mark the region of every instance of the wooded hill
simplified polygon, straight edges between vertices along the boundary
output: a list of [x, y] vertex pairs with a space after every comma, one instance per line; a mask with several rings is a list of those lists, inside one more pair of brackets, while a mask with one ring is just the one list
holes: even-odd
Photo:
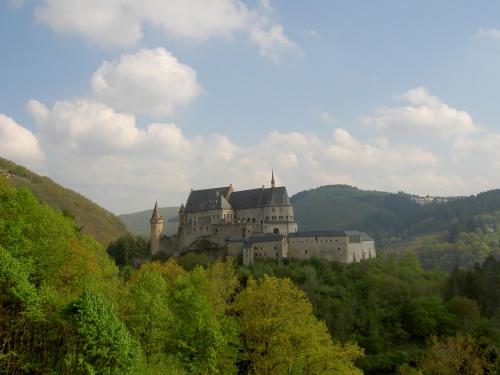
[[330, 185], [298, 193], [291, 197], [291, 201], [294, 205], [295, 216], [301, 230], [324, 229], [357, 229], [367, 232], [380, 242], [390, 239], [405, 239], [426, 234], [432, 234], [449, 230], [453, 224], [458, 224], [457, 231], [472, 231], [483, 225], [477, 216], [492, 213], [500, 210], [500, 190], [493, 190], [466, 197], [451, 198], [448, 202], [420, 205], [413, 200], [411, 195], [404, 193], [391, 193], [375, 191], [367, 191], [344, 185]]
[[52, 207], [60, 210], [66, 215], [74, 218], [77, 226], [83, 233], [91, 235], [101, 243], [106, 245], [110, 242], [126, 234], [127, 230], [124, 224], [115, 215], [78, 193], [63, 187], [47, 177], [38, 175], [26, 168], [6, 159], [0, 158], [0, 172], [11, 173], [8, 179], [14, 186], [28, 188], [40, 201], [45, 203]]

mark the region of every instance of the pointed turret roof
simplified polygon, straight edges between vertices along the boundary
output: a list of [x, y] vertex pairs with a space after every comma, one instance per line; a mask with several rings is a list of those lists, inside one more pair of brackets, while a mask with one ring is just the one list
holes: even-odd
[[182, 203], [180, 208], [179, 212], [185, 212], [185, 208], [184, 203]]
[[157, 201], [156, 200], [153, 212], [151, 219], [157, 219], [162, 218], [162, 217], [159, 210]]
[[271, 187], [274, 188], [275, 186], [274, 171], [272, 167], [272, 172]]

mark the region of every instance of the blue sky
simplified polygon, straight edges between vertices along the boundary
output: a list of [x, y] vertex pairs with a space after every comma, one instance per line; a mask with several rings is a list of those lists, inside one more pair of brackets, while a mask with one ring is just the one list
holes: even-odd
[[440, 195], [475, 193], [500, 186], [500, 133], [498, 97], [500, 86], [500, 3], [493, 1], [274, 1], [198, 0], [174, 1], [146, 0], [137, 4], [128, 0], [78, 2], [74, 0], [3, 1], [0, 6], [0, 155], [27, 165], [84, 194], [109, 209], [120, 213], [149, 207], [156, 198], [163, 205], [177, 205], [184, 199], [189, 189], [232, 183], [240, 189], [268, 184], [270, 166], [275, 166], [279, 182], [289, 187], [290, 193], [328, 183], [349, 183], [363, 188]]

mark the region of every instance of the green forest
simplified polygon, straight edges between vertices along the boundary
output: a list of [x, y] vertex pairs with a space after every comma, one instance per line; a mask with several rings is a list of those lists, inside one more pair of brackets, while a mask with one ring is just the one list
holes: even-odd
[[[416, 251], [385, 255], [350, 265], [337, 264], [317, 259], [302, 262], [287, 260], [280, 264], [270, 261], [261, 262], [250, 268], [241, 267], [231, 259], [211, 261], [203, 254], [187, 254], [174, 260], [159, 261], [147, 260], [139, 266], [134, 260], [147, 258], [148, 242], [140, 238], [125, 236], [111, 243], [107, 248], [82, 231], [71, 216], [42, 202], [29, 190], [14, 186], [0, 176], [0, 373], [12, 374], [378, 374], [494, 374], [499, 372], [500, 319], [500, 262], [487, 252], [481, 264], [446, 271], [422, 269]], [[459, 228], [456, 238], [444, 238], [453, 247], [475, 232], [482, 240], [484, 236], [479, 224], [471, 233]]]
[[103, 244], [107, 244], [119, 237], [127, 234], [126, 226], [121, 222], [119, 218], [110, 212], [78, 193], [62, 186], [45, 176], [41, 176], [28, 169], [9, 160], [0, 157], [0, 172], [4, 171], [11, 174], [9, 181], [17, 187], [23, 187], [31, 191], [41, 201], [52, 207], [62, 211], [68, 216], [73, 217], [78, 229], [84, 233], [90, 235]]

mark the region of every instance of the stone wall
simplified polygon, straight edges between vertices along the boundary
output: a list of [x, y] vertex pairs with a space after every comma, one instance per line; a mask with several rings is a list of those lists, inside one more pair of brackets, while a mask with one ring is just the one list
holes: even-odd
[[314, 257], [340, 262], [346, 262], [347, 258], [347, 250], [348, 244], [347, 237], [343, 236], [333, 237], [292, 237], [288, 238], [288, 256], [297, 259], [308, 259]]

